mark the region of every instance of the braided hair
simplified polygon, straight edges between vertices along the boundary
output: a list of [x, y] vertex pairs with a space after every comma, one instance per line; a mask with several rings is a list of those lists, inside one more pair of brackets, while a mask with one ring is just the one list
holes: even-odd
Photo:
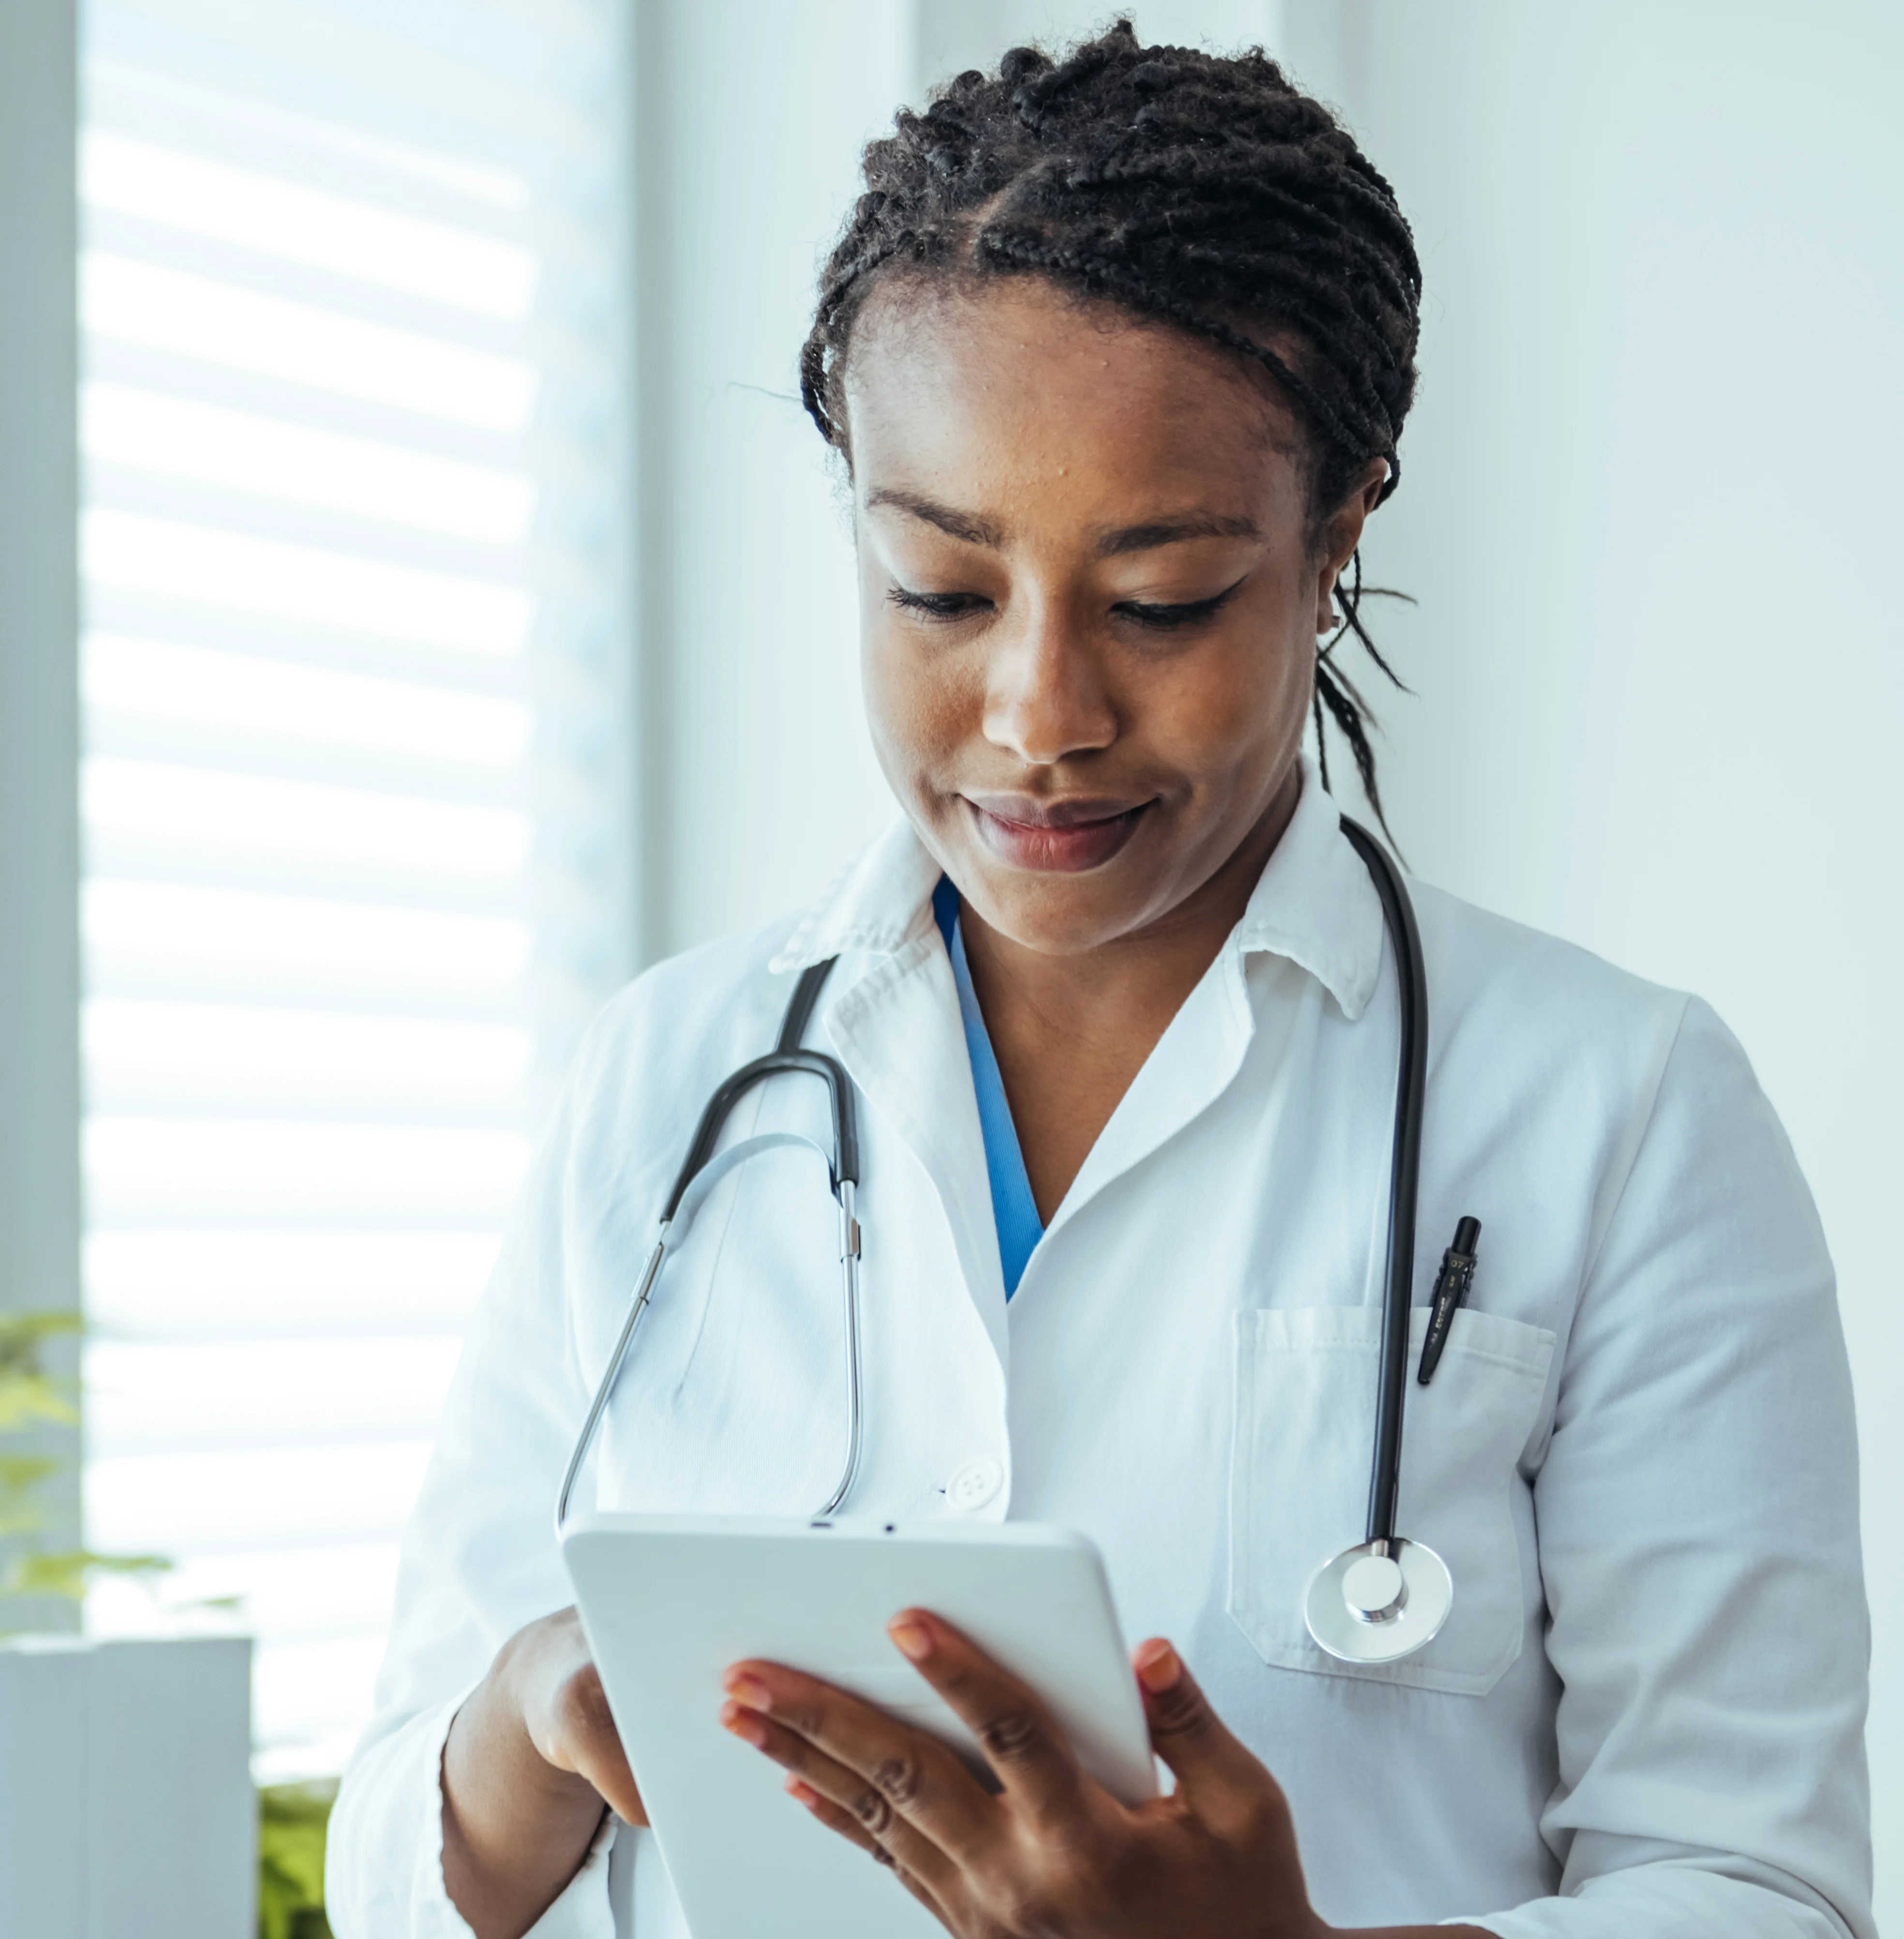
[[[1012, 48], [993, 75], [969, 70], [941, 89], [923, 114], [902, 109], [892, 134], [868, 144], [862, 164], [866, 186], [823, 269], [816, 317], [800, 359], [802, 401], [825, 438], [847, 450], [842, 379], [853, 327], [874, 285], [896, 278], [1032, 274], [1215, 341], [1269, 370], [1306, 429], [1312, 524], [1318, 531], [1370, 459], [1386, 461], [1384, 500], [1399, 480], [1398, 438], [1413, 394], [1421, 275], [1410, 230], [1388, 184], [1322, 106], [1299, 93], [1260, 50], [1227, 58], [1179, 47], [1142, 46], [1127, 19], [1057, 61], [1032, 47]], [[1328, 783], [1324, 710], [1348, 741], [1370, 805], [1381, 817], [1367, 703], [1332, 656], [1352, 634], [1392, 683], [1402, 685], [1364, 629], [1359, 553], [1335, 590], [1340, 624], [1318, 652], [1312, 706], [1323, 781]]]

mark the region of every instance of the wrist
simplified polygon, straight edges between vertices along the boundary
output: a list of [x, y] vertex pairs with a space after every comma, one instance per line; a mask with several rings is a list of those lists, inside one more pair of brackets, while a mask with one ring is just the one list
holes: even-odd
[[552, 1764], [537, 1749], [523, 1712], [523, 1686], [512, 1645], [506, 1644], [452, 1721], [442, 1757], [442, 1868], [445, 1892], [478, 1939], [516, 1939], [528, 1931], [582, 1863], [598, 1833], [606, 1805], [587, 1779]]

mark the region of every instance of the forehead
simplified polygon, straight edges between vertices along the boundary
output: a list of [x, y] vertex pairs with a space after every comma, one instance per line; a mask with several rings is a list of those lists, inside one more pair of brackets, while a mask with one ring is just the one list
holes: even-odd
[[905, 284], [875, 293], [856, 324], [844, 380], [850, 461], [857, 494], [895, 488], [930, 492], [957, 502], [1054, 490], [1109, 512], [1162, 496], [1175, 501], [1261, 502], [1293, 490], [1302, 451], [1297, 423], [1266, 374], [1221, 346], [1108, 304], [1081, 300], [1035, 277], [1011, 277], [971, 285]]

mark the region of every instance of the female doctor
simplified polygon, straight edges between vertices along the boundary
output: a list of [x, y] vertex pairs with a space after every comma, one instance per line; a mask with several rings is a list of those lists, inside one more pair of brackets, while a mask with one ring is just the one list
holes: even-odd
[[[865, 192], [829, 263], [804, 366], [808, 406], [851, 479], [871, 735], [905, 816], [801, 916], [658, 966], [608, 1007], [585, 1047], [470, 1341], [407, 1545], [379, 1713], [345, 1782], [332, 1828], [330, 1914], [340, 1937], [672, 1935], [683, 1929], [568, 1598], [549, 1507], [704, 1100], [773, 1042], [798, 972], [837, 957], [806, 1036], [847, 1069], [860, 1100], [867, 1420], [853, 1513], [1035, 1518], [1084, 1531], [1105, 1554], [1171, 1796], [1127, 1810], [1084, 1779], [1035, 1700], [928, 1612], [901, 1612], [893, 1642], [981, 1730], [1002, 1788], [990, 1792], [909, 1727], [784, 1670], [737, 1665], [720, 1721], [786, 1772], [789, 1799], [898, 1874], [960, 1939], [1282, 1939], [1446, 1925], [1515, 1939], [1871, 1939], [1862, 1730], [1866, 1648], [1849, 1383], [1823, 1236], [1787, 1144], [1738, 1046], [1705, 1006], [1418, 885], [1431, 1018], [1416, 1300], [1461, 1216], [1483, 1222], [1476, 1276], [1431, 1385], [1410, 1384], [1402, 1477], [1405, 1532], [1446, 1558], [1458, 1588], [1444, 1627], [1419, 1652], [1387, 1665], [1341, 1661], [1311, 1639], [1303, 1596], [1317, 1563], [1358, 1539], [1368, 1475], [1398, 1042], [1397, 966], [1376, 890], [1302, 742], [1327, 714], [1370, 772], [1356, 695], [1317, 643], [1359, 628], [1353, 562], [1365, 519], [1395, 482], [1416, 336], [1417, 258], [1390, 190], [1343, 131], [1266, 61], [1140, 47], [1124, 24], [1057, 63], [1020, 49], [868, 148]], [[619, 1508], [801, 1514], [837, 1474], [842, 1407], [835, 1212], [806, 1153], [775, 1149], [724, 1177], [665, 1270], [595, 1448], [594, 1499]], [[780, 1082], [751, 1094], [735, 1131], [812, 1128], [817, 1086]]]

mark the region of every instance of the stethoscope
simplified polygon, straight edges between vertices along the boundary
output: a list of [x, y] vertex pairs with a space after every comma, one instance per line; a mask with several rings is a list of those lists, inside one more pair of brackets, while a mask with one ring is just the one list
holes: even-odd
[[[1304, 1610], [1309, 1633], [1328, 1654], [1355, 1663], [1391, 1662], [1423, 1647], [1440, 1630], [1452, 1604], [1452, 1578], [1438, 1554], [1395, 1533], [1410, 1318], [1428, 1036], [1425, 973], [1413, 908], [1395, 864], [1367, 832], [1344, 816], [1342, 829], [1368, 869], [1379, 896], [1398, 971], [1401, 1027], [1376, 1426], [1366, 1539], [1319, 1568], [1308, 1584]], [[859, 1269], [862, 1240], [855, 1204], [860, 1164], [852, 1080], [837, 1059], [800, 1045], [835, 957], [804, 970], [791, 997], [774, 1050], [735, 1070], [710, 1097], [664, 1207], [655, 1241], [564, 1474], [555, 1513], [558, 1536], [566, 1521], [570, 1497], [668, 1255], [679, 1248], [700, 1206], [721, 1177], [765, 1149], [804, 1145], [825, 1162], [840, 1219], [847, 1428], [838, 1481], [813, 1517], [831, 1517], [851, 1493], [861, 1462], [864, 1413]], [[802, 1134], [776, 1131], [715, 1149], [735, 1105], [761, 1085], [783, 1074], [811, 1076], [826, 1085], [832, 1126], [830, 1152]]]

